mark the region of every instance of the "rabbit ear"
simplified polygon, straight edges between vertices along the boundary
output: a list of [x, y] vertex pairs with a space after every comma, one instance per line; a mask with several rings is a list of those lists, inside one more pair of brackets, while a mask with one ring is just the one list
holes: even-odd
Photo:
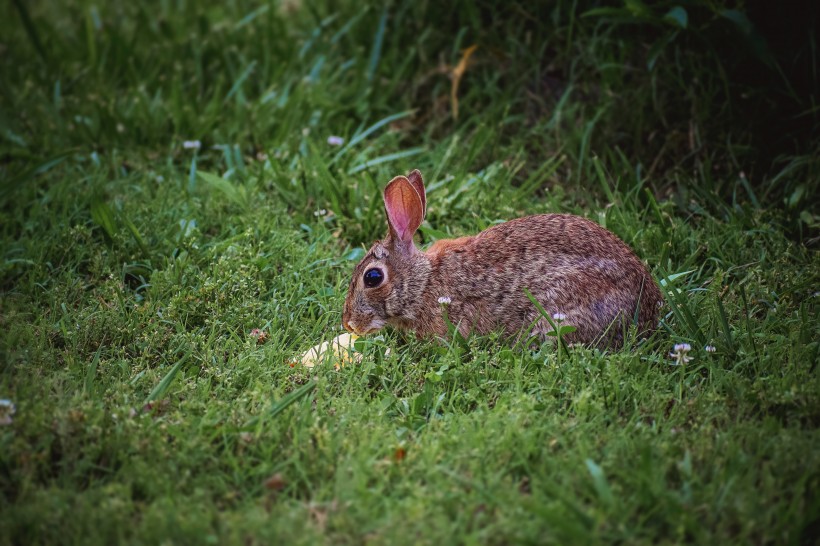
[[407, 176], [408, 179], [418, 193], [422, 203], [422, 218], [426, 217], [426, 197], [424, 185], [422, 177], [420, 171], [416, 169], [409, 173]]
[[423, 202], [418, 192], [408, 178], [403, 176], [396, 176], [385, 188], [383, 196], [391, 235], [398, 241], [412, 243], [414, 234], [423, 220]]

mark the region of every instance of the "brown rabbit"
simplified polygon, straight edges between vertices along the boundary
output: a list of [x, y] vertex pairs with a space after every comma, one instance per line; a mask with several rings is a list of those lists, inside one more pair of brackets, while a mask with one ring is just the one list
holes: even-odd
[[343, 324], [346, 329], [360, 335], [376, 331], [387, 325], [415, 331], [419, 336], [444, 336], [448, 330], [441, 311], [446, 303], [449, 320], [466, 336], [470, 330], [483, 334], [497, 329], [513, 337], [535, 323], [532, 333], [543, 339], [553, 328], [539, 313], [525, 293], [527, 288], [546, 311], [578, 329], [564, 338], [569, 342], [615, 347], [622, 346], [625, 327], [636, 318], [639, 333], [646, 334], [655, 328], [662, 295], [648, 270], [624, 242], [607, 230], [587, 219], [567, 214], [546, 214], [523, 217], [490, 227], [477, 235], [435, 242], [427, 251], [420, 251], [412, 240], [426, 213], [426, 196], [421, 174], [415, 170], [406, 177], [400, 175], [389, 182], [383, 194], [389, 229], [386, 239], [376, 242], [354, 270], [343, 312]]

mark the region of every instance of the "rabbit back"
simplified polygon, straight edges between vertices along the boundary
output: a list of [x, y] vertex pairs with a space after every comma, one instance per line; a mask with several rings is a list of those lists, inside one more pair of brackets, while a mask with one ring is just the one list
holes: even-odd
[[425, 252], [431, 263], [429, 305], [443, 296], [449, 298], [448, 316], [465, 331], [475, 330], [481, 333], [500, 328], [512, 335], [534, 323], [533, 334], [543, 337], [553, 328], [541, 315], [526, 295], [527, 289], [549, 313], [577, 329], [566, 337], [568, 341], [606, 345], [620, 345], [625, 326], [636, 319], [639, 333], [654, 329], [661, 300], [660, 291], [645, 266], [625, 243], [606, 229], [585, 218], [563, 214], [546, 214], [519, 218], [489, 228], [475, 236], [437, 242]]

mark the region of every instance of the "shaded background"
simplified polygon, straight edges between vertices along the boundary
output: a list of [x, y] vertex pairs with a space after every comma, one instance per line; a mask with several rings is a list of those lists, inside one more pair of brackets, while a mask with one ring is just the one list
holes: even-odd
[[[234, 144], [245, 157], [297, 144], [302, 135], [285, 133], [292, 125], [281, 118], [296, 117], [312, 129], [347, 136], [356, 127], [411, 108], [414, 114], [394, 123], [396, 152], [457, 133], [468, 135], [479, 125], [502, 124], [504, 129], [492, 151], [523, 147], [525, 166], [510, 182], [519, 183], [546, 158], [565, 153], [569, 160], [556, 171], [556, 179], [595, 189], [588, 154], [598, 155], [611, 170], [631, 170], [660, 196], [689, 191], [694, 185], [726, 202], [741, 200], [785, 210], [784, 228], [801, 241], [816, 226], [818, 137], [816, 31], [818, 8], [816, 2], [656, 2], [480, 2], [344, 3], [285, 2], [278, 4], [231, 2], [214, 5], [168, 2], [155, 7], [102, 3], [25, 3], [6, 3], [2, 15], [9, 24], [2, 58], [3, 181], [6, 193], [32, 161], [70, 152], [109, 154], [115, 150], [133, 169], [148, 155], [180, 160], [170, 148], [182, 140], [199, 139], [206, 145]], [[453, 73], [465, 48], [477, 45], [459, 81], [460, 119], [455, 119], [452, 101]], [[475, 157], [476, 168], [501, 158]], [[44, 115], [30, 111], [34, 94]], [[697, 184], [685, 180], [695, 171]], [[527, 131], [527, 141], [515, 138]]]

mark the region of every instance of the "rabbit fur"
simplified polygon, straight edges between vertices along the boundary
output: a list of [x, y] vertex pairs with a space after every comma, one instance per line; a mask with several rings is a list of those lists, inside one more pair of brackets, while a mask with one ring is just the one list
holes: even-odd
[[[426, 212], [426, 195], [421, 174], [416, 169], [407, 176], [396, 176], [386, 187], [383, 194], [389, 229], [385, 239], [375, 242], [353, 272], [343, 311], [343, 327], [361, 336], [387, 326], [414, 331], [419, 337], [446, 336], [447, 326], [443, 313], [445, 306], [448, 318], [465, 337], [471, 331], [482, 334], [498, 330], [513, 338], [532, 326], [531, 333], [544, 340], [554, 327], [542, 317], [524, 292], [527, 288], [550, 315], [561, 313], [561, 324], [572, 325], [577, 329], [563, 338], [568, 342], [615, 348], [621, 346], [626, 328], [635, 321], [640, 335], [646, 335], [656, 327], [663, 296], [647, 268], [621, 239], [597, 224], [582, 217], [565, 214], [545, 214], [522, 217], [493, 226], [476, 235], [438, 241], [422, 252], [412, 240]], [[365, 285], [365, 273], [371, 286]]]

